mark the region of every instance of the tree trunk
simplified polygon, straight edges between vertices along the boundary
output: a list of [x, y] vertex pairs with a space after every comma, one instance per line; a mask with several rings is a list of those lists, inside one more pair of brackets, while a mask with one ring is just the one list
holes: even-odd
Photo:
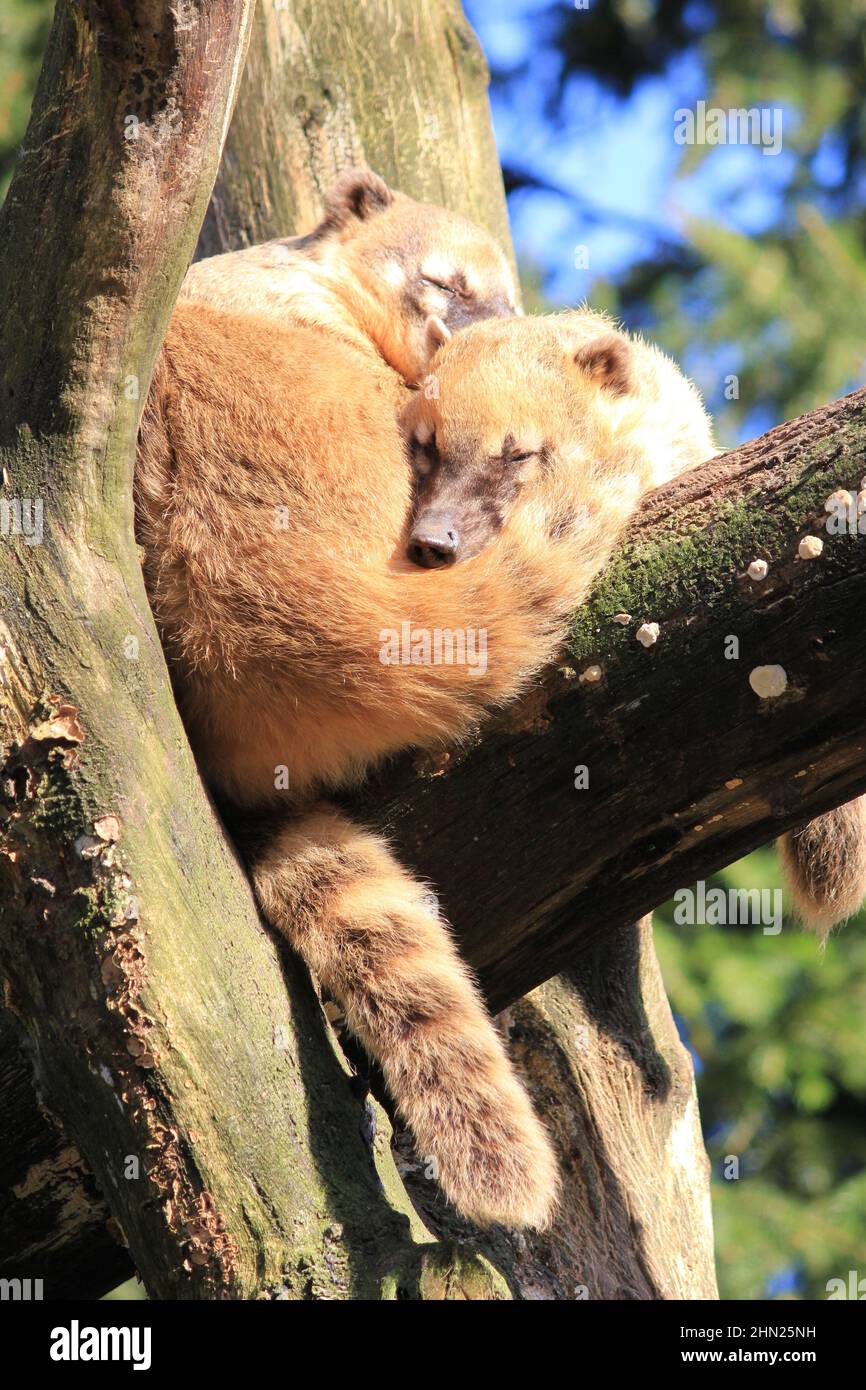
[[[94, 814], [123, 811], [123, 869], [129, 872], [149, 935], [102, 920], [104, 952], [75, 949], [86, 965], [64, 1008], [74, 1018], [97, 963], [122, 997], [129, 949], [136, 964], [133, 1019], [110, 998], [88, 1037], [65, 1029], [58, 1043], [78, 1073], [85, 1054], [100, 1058], [128, 1110], [113, 1118], [120, 1152], [138, 1152], [125, 1131], [153, 1106], [157, 1162], [143, 1167], [162, 1214], [154, 1235], [138, 1200], [96, 1154], [94, 1168], [154, 1294], [240, 1296], [285, 1285], [291, 1296], [368, 1296], [397, 1288], [413, 1296], [503, 1296], [503, 1287], [483, 1263], [456, 1260], [449, 1248], [413, 1247], [392, 1208], [376, 1191], [357, 1134], [359, 1117], [304, 981], [291, 963], [279, 982], [273, 949], [249, 927], [250, 902], [215, 834], [167, 701], [151, 731], [149, 758], [133, 756], [132, 780], [91, 773], [79, 803], [81, 764], [63, 772], [73, 780], [77, 819], [61, 838], [38, 848], [46, 875], [68, 859], [72, 830], [93, 836]], [[557, 1138], [564, 1161], [565, 1193], [560, 1219], [546, 1238], [486, 1237], [480, 1242], [520, 1294], [530, 1297], [715, 1297], [705, 1160], [699, 1145], [690, 1061], [677, 1040], [645, 928], [619, 930], [587, 956], [580, 972], [543, 986], [511, 1011], [509, 1026], [516, 1055]], [[311, 227], [319, 217], [322, 195], [342, 166], [367, 162], [404, 191], [462, 210], [508, 242], [504, 200], [487, 111], [484, 61], [458, 5], [449, 0], [343, 8], [279, 1], [260, 6], [241, 92], [200, 243], [204, 254]], [[405, 770], [371, 794], [390, 821], [405, 826], [406, 862], [419, 864], [417, 832], [441, 789], [444, 829], [453, 810], [448, 777], [419, 782]], [[437, 878], [460, 926], [495, 936], [508, 913], [471, 913], [452, 872], [456, 846], [474, 892], [479, 853], [455, 817], [450, 862]], [[29, 755], [10, 768], [25, 796], [15, 806], [10, 843], [33, 845], [39, 798], [25, 794], [46, 775]], [[53, 659], [47, 685], [95, 716], [86, 727], [111, 747], [106, 698], [89, 700], [63, 660]], [[474, 1234], [443, 1213], [411, 1154], [400, 1165], [432, 1229], [464, 1239]], [[114, 638], [114, 661], [100, 654], [101, 691], [112, 690], [112, 714], [123, 734], [128, 678]], [[88, 1156], [96, 1146], [81, 1109], [64, 1105], [62, 1087], [54, 1087], [53, 1099]], [[33, 1021], [58, 999], [39, 997], [20, 960], [20, 994]], [[546, 899], [548, 864], [529, 843], [520, 883], [532, 874]], [[13, 877], [20, 901], [33, 895], [34, 863], [20, 854]], [[50, 948], [40, 974], [50, 981], [59, 959], [55, 884]], [[153, 639], [136, 575], [128, 580], [139, 629]], [[152, 646], [151, 690], [166, 697], [163, 669]], [[259, 1099], [242, 1125], [232, 1108], [243, 1094]], [[94, 561], [76, 552], [75, 593]], [[146, 815], [147, 805], [165, 807], [165, 835]], [[172, 750], [170, 778], [158, 776], [160, 746]], [[19, 742], [37, 681], [19, 706]], [[163, 324], [177, 281], [170, 276], [160, 308]], [[152, 1256], [151, 1241], [168, 1248], [172, 1269]], [[515, 999], [491, 976], [498, 1006]], [[68, 760], [63, 740], [50, 745], [49, 759]], [[106, 1084], [90, 1082], [105, 1110]], [[63, 926], [74, 936], [81, 924], [75, 913]], [[274, 1026], [288, 1056], [274, 1055]], [[475, 802], [490, 789], [482, 770]], [[64, 880], [62, 897], [74, 896], [77, 885]], [[142, 715], [140, 682], [130, 696]], [[681, 1164], [668, 1161], [675, 1138]], [[19, 1245], [2, 1266], [12, 1272]], [[230, 1017], [214, 1013], [229, 998]], [[78, 1242], [92, 1253], [95, 1235]]]
[[217, 182], [200, 237], [199, 253], [205, 256], [312, 229], [320, 219], [324, 197], [338, 173], [354, 164], [368, 165], [402, 191], [421, 200], [442, 204], [488, 227], [510, 252], [510, 241], [501, 174], [489, 115], [486, 61], [458, 0], [374, 0], [348, 5], [329, 0], [261, 0], [245, 74]]

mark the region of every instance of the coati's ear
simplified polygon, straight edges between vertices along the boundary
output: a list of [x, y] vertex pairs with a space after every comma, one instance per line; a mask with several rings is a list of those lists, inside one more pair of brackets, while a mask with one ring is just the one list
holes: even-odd
[[386, 209], [394, 202], [394, 194], [382, 178], [370, 169], [352, 169], [343, 173], [331, 188], [325, 200], [325, 213], [320, 231], [332, 231], [341, 229], [354, 219], [363, 221]]
[[574, 354], [574, 364], [598, 386], [614, 395], [623, 395], [630, 391], [633, 385], [632, 354], [628, 341], [619, 334], [612, 332], [591, 340], [580, 347]]
[[425, 353], [428, 361], [433, 357], [438, 348], [450, 340], [452, 336], [450, 329], [439, 316], [432, 315], [427, 318], [425, 325]]

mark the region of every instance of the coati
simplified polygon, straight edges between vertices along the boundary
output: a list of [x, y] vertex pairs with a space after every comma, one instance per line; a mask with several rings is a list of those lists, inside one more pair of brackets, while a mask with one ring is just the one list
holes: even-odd
[[778, 842], [784, 877], [792, 897], [794, 909], [799, 918], [823, 940], [833, 927], [858, 911], [866, 897], [866, 798], [860, 797], [815, 819], [799, 830], [785, 835]]
[[[410, 385], [420, 381], [444, 323], [449, 332], [480, 318], [517, 313], [516, 287], [511, 267], [493, 238], [470, 221], [436, 206], [421, 204], [391, 188], [373, 171], [353, 169], [339, 178], [326, 199], [324, 220], [307, 236], [282, 239], [193, 263], [186, 275], [178, 303], [203, 302], [226, 311], [286, 325], [288, 321], [318, 328], [354, 347], [367, 360], [384, 360]], [[433, 317], [434, 341], [428, 341], [428, 321]]]
[[[598, 315], [572, 314], [552, 319], [495, 318], [465, 328], [436, 357], [436, 390], [407, 393], [385, 361], [317, 323], [267, 321], [186, 299], [175, 310], [143, 417], [137, 468], [137, 514], [148, 588], [193, 746], [210, 785], [244, 811], [280, 808], [284, 817], [249, 865], [260, 905], [342, 1007], [353, 1031], [376, 1060], [421, 1153], [436, 1159], [441, 1188], [464, 1214], [481, 1222], [543, 1226], [557, 1194], [556, 1166], [549, 1143], [426, 889], [397, 863], [383, 841], [355, 825], [320, 797], [359, 778], [375, 761], [408, 746], [428, 746], [463, 736], [490, 708], [514, 697], [558, 649], [568, 612], [581, 600], [643, 492], [712, 452], [708, 422], [695, 392], [661, 353], [616, 333]], [[423, 665], [382, 660], [382, 634], [406, 624], [423, 631], [485, 630], [489, 658], [483, 669], [457, 664]], [[417, 533], [444, 497], [461, 518], [464, 552], [431, 574], [431, 538]], [[402, 402], [415, 456], [409, 457], [396, 413]], [[288, 769], [289, 793], [277, 774]]]

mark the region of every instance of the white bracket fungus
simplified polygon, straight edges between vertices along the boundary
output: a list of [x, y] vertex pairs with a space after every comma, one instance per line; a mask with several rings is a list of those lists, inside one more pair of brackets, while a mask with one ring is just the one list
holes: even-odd
[[749, 675], [749, 683], [753, 691], [762, 699], [776, 698], [783, 694], [787, 687], [788, 681], [787, 675], [783, 667], [779, 665], [767, 665], [754, 668]]
[[641, 624], [636, 633], [636, 639], [646, 648], [655, 644], [659, 637], [660, 633], [659, 623], [653, 622]]
[[798, 549], [798, 555], [800, 559], [807, 560], [813, 560], [818, 558], [822, 554], [824, 546], [823, 540], [815, 536], [806, 536], [800, 541]]

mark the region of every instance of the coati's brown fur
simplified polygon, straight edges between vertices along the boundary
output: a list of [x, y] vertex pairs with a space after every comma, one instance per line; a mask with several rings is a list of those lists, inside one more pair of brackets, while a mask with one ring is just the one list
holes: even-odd
[[781, 837], [778, 842], [784, 875], [797, 916], [823, 940], [833, 927], [859, 911], [866, 896], [866, 798], [861, 797], [813, 820], [800, 830]]

